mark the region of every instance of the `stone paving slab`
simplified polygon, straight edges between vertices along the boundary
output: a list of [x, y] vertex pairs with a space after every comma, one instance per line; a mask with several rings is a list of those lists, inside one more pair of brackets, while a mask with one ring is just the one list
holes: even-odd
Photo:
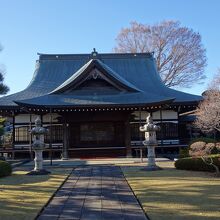
[[41, 220], [59, 219], [90, 220], [148, 220], [144, 213], [137, 200], [124, 177], [120, 167], [108, 165], [104, 166], [96, 165], [94, 166], [76, 167], [61, 188], [57, 192], [48, 205], [44, 209], [37, 219]]

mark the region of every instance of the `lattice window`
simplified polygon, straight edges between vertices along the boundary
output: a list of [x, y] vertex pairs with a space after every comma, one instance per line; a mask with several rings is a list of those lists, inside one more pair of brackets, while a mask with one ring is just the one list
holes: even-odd
[[161, 130], [157, 132], [157, 139], [171, 139], [178, 138], [178, 125], [177, 123], [169, 122], [164, 122], [162, 123], [157, 123], [161, 128]]
[[15, 142], [28, 142], [30, 138], [29, 127], [30, 126], [24, 126], [20, 127], [16, 127], [15, 130]]
[[63, 129], [62, 125], [52, 125], [52, 130], [50, 134], [50, 127], [50, 126], [45, 127], [48, 129], [48, 133], [45, 136], [45, 142], [48, 143], [50, 142], [50, 135], [51, 133], [52, 135], [52, 143], [58, 143], [63, 141]]
[[143, 141], [144, 139], [144, 132], [140, 132], [139, 127], [140, 127], [140, 123], [132, 123], [131, 125], [130, 123], [131, 133], [131, 140], [134, 141]]

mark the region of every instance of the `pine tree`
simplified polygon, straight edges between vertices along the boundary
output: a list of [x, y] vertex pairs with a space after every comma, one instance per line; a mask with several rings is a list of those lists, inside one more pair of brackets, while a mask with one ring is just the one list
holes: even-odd
[[[9, 87], [8, 86], [4, 84], [4, 75], [3, 70], [0, 69], [0, 95], [4, 95], [4, 94], [8, 93], [9, 89]], [[0, 46], [0, 52], [2, 49], [1, 44]]]

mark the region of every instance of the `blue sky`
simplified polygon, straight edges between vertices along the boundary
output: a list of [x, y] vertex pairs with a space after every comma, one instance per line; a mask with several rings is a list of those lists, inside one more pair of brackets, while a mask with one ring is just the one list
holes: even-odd
[[196, 85], [189, 89], [180, 89], [195, 94], [199, 94], [206, 89], [208, 80], [215, 74], [220, 66], [219, 54], [220, 50], [220, 0], [34, 0], [0, 0], [0, 43], [4, 48], [0, 55], [0, 63], [5, 66], [6, 71], [5, 80], [11, 89], [10, 93], [16, 92], [25, 88], [31, 80], [34, 72], [35, 62], [38, 59], [37, 52], [44, 53], [90, 53], [94, 47], [100, 52], [111, 52], [115, 44], [115, 39], [117, 35], [122, 27], [127, 27], [131, 21], [152, 24], [165, 20], [179, 20], [182, 25], [192, 28], [202, 35], [202, 41], [207, 51], [208, 64], [205, 71], [207, 75], [207, 81], [202, 85]]

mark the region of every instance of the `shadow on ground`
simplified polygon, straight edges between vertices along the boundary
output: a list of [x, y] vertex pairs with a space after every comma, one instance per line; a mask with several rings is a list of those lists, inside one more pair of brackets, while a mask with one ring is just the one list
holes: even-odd
[[158, 219], [167, 220], [177, 220], [209, 220], [220, 219], [220, 213], [219, 209], [220, 205], [220, 178], [214, 178], [213, 174], [200, 172], [186, 171], [178, 170], [169, 167], [159, 171], [143, 171], [141, 166], [123, 166], [122, 169], [130, 185], [143, 206], [145, 211], [152, 220], [160, 220]]

